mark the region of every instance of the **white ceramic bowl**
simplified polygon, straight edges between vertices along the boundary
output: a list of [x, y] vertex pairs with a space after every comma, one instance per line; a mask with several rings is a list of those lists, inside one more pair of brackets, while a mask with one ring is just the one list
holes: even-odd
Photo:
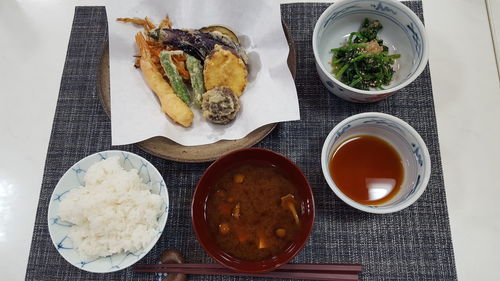
[[[161, 235], [167, 221], [169, 206], [169, 199], [166, 185], [161, 175], [155, 167], [149, 162], [143, 158], [133, 153], [124, 151], [103, 151], [83, 158], [66, 171], [56, 186], [50, 199], [48, 214], [48, 225], [51, 238], [54, 245], [63, 258], [76, 267], [89, 272], [104, 273], [112, 272], [124, 269], [138, 261], [148, 253], [153, 247]], [[146, 248], [134, 253], [124, 253], [100, 258], [90, 261], [83, 261], [76, 249], [74, 249], [72, 242], [68, 235], [71, 225], [61, 220], [58, 214], [60, 202], [70, 190], [84, 184], [83, 179], [88, 168], [93, 164], [112, 156], [120, 156], [123, 166], [127, 171], [134, 168], [138, 170], [140, 176], [149, 187], [152, 193], [160, 195], [164, 202], [162, 214], [158, 218], [157, 235]]]
[[[347, 118], [334, 127], [327, 137], [322, 148], [321, 160], [322, 170], [327, 183], [339, 198], [349, 205], [357, 209], [368, 212], [381, 214], [395, 212], [403, 209], [414, 203], [426, 189], [431, 173], [431, 163], [428, 150], [420, 135], [408, 124], [402, 120], [393, 116], [387, 114], [374, 112], [368, 112], [355, 115]], [[364, 205], [353, 200], [344, 194], [335, 183], [330, 174], [329, 167], [329, 162], [333, 153], [339, 145], [347, 139], [360, 135], [370, 135], [375, 136], [384, 140], [394, 147], [398, 152], [403, 162], [404, 176], [399, 192], [390, 200], [379, 205]]]
[[[424, 69], [428, 60], [428, 44], [423, 24], [418, 17], [407, 7], [398, 1], [392, 0], [346, 0], [334, 3], [324, 11], [316, 23], [313, 34], [312, 41], [317, 71], [322, 82], [329, 91], [343, 99], [354, 102], [373, 102], [386, 98], [414, 81]], [[382, 90], [360, 90], [344, 84], [334, 77], [331, 64], [332, 58], [331, 49], [339, 47], [345, 43], [350, 33], [358, 30], [365, 17], [373, 20], [378, 19], [384, 28], [377, 34], [389, 48], [389, 54], [400, 54], [393, 67], [395, 71], [392, 82]]]

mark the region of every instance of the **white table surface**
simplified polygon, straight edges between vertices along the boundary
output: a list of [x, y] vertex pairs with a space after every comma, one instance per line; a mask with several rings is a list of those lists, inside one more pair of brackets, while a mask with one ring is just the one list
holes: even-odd
[[[430, 43], [430, 63], [446, 192], [457, 268], [459, 280], [499, 280], [497, 271], [500, 249], [500, 183], [498, 175], [500, 170], [500, 85], [495, 60], [485, 0], [424, 0], [424, 16]], [[105, 1], [33, 0], [0, 0], [0, 160], [0, 279], [6, 281], [24, 280], [45, 160], [73, 16], [75, 5], [104, 5]], [[499, 20], [500, 15], [493, 15]]]

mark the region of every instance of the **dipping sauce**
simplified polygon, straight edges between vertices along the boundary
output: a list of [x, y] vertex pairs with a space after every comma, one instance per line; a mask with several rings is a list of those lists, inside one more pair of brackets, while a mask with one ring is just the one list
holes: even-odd
[[297, 190], [294, 184], [276, 167], [266, 162], [253, 162], [248, 161], [231, 168], [214, 184], [208, 197], [206, 205], [206, 217], [210, 231], [218, 246], [225, 252], [236, 258], [248, 261], [261, 261], [277, 255], [290, 245], [298, 234], [300, 226], [300, 200], [297, 196]]
[[335, 183], [344, 194], [353, 200], [362, 204], [369, 205], [374, 205], [381, 204], [391, 199], [398, 192], [403, 181], [404, 174], [404, 170], [401, 158], [398, 152], [387, 142], [377, 137], [366, 135], [361, 135], [347, 139], [336, 148], [330, 161], [329, 167], [330, 173]]

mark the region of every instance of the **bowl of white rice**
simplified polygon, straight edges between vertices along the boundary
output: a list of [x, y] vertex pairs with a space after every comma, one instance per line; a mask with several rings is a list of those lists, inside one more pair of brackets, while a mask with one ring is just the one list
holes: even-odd
[[106, 273], [124, 269], [138, 261], [150, 251], [159, 239], [167, 221], [169, 206], [168, 192], [162, 176], [152, 164], [138, 155], [124, 151], [103, 151], [86, 157], [75, 164], [62, 176], [55, 188], [50, 200], [48, 212], [48, 225], [51, 238], [54, 245], [63, 258], [76, 267], [89, 272]]

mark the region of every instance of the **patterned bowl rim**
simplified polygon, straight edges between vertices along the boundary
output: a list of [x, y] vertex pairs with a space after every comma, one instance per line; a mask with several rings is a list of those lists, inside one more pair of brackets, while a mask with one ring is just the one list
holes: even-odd
[[[362, 211], [377, 214], [383, 214], [396, 212], [405, 209], [417, 201], [427, 188], [431, 173], [431, 161], [429, 152], [425, 143], [422, 138], [414, 128], [404, 121], [394, 116], [388, 114], [377, 112], [365, 112], [348, 117], [336, 125], [330, 132], [326, 138], [323, 145], [321, 155], [321, 164], [324, 177], [329, 186], [340, 199], [350, 206]], [[395, 123], [399, 125], [406, 131], [415, 138], [416, 143], [420, 146], [423, 157], [424, 165], [423, 177], [419, 188], [402, 202], [394, 206], [364, 205], [353, 200], [340, 191], [334, 182], [329, 171], [330, 149], [329, 145], [342, 127], [357, 119], [368, 118], [368, 117], [384, 119]]]
[[[134, 264], [148, 254], [158, 241], [163, 233], [168, 220], [170, 205], [170, 200], [167, 187], [163, 177], [156, 167], [150, 162], [144, 158], [132, 152], [120, 150], [106, 150], [90, 154], [74, 163], [65, 172], [61, 177], [55, 186], [49, 199], [49, 205], [47, 211], [47, 221], [49, 233], [52, 243], [55, 247], [57, 252], [70, 264], [81, 270], [94, 273], [110, 273], [125, 269]], [[50, 219], [51, 209], [54, 208], [52, 199], [63, 178], [67, 177], [69, 172], [76, 166], [90, 158], [97, 156], [95, 155], [109, 154], [109, 153], [122, 155], [127, 154], [136, 158], [144, 163], [148, 163], [148, 170], [158, 174], [160, 182], [165, 184], [160, 184], [160, 188], [164, 188], [164, 195], [161, 196], [164, 200], [165, 208], [164, 218], [159, 222], [159, 226], [157, 229], [158, 233], [145, 248], [141, 250], [141, 252], [133, 262], [126, 263], [122, 266], [118, 267], [113, 266], [108, 270], [96, 270], [78, 266], [74, 261], [70, 260], [64, 255], [61, 252], [57, 245], [58, 241], [54, 240], [53, 228], [51, 226]], [[99, 257], [98, 259], [106, 258], [104, 257]]]
[[424, 25], [416, 14], [409, 8], [401, 2], [394, 0], [377, 0], [378, 2], [393, 5], [407, 13], [421, 31], [423, 45], [421, 61], [418, 68], [403, 82], [393, 87], [382, 90], [363, 90], [348, 86], [336, 78], [328, 71], [326, 69], [319, 56], [318, 45], [318, 37], [320, 26], [324, 24], [328, 16], [335, 10], [343, 6], [357, 2], [371, 2], [374, 0], [345, 0], [336, 2], [329, 6], [321, 15], [316, 22], [313, 33], [312, 40], [312, 46], [316, 64], [324, 75], [329, 79], [338, 85], [346, 89], [359, 94], [373, 96], [392, 93], [397, 91], [405, 87], [414, 81], [423, 71], [427, 65], [428, 57], [428, 41]]

